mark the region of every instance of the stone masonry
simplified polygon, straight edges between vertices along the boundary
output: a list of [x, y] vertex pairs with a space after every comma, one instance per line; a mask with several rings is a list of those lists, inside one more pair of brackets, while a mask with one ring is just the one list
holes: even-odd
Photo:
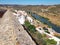
[[0, 45], [36, 45], [29, 35], [28, 34], [24, 29], [20, 23], [18, 21], [14, 15], [12, 14], [13, 12], [9, 10], [7, 10], [5, 14], [3, 16], [0, 21]]

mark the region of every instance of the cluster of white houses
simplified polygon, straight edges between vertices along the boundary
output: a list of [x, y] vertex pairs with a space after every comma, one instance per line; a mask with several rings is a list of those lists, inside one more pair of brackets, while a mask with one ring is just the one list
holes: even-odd
[[17, 17], [19, 22], [21, 22], [19, 23], [23, 25], [26, 19], [32, 24], [33, 23], [33, 19], [30, 17], [28, 15], [25, 11], [20, 10], [16, 11], [18, 10], [15, 10], [15, 13], [12, 14], [16, 16], [16, 19]]
[[[27, 19], [30, 23], [31, 24], [33, 25], [33, 21], [35, 21], [30, 17], [28, 15], [25, 11], [20, 10], [16, 11], [18, 10], [15, 10], [15, 13], [12, 14], [16, 16], [17, 19], [18, 17], [18, 22], [19, 20], [20, 24], [24, 25], [25, 20]], [[60, 39], [59, 39], [56, 37], [52, 35], [51, 34], [53, 34], [53, 32], [50, 32], [52, 33], [50, 34], [47, 33], [43, 31], [43, 28], [42, 30], [38, 29], [41, 27], [35, 27], [37, 28], [35, 29], [41, 33], [43, 33], [50, 36], [49, 40], [50, 39], [55, 39], [53, 40], [57, 41], [57, 45], [60, 45], [59, 41], [60, 43]], [[49, 30], [51, 31], [51, 29]]]

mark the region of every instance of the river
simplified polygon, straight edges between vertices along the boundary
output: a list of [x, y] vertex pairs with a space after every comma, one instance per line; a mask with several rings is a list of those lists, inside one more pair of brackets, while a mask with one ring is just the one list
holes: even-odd
[[60, 33], [60, 26], [58, 26], [52, 23], [48, 20], [39, 15], [38, 15], [34, 13], [33, 12], [31, 16], [43, 23], [47, 24], [47, 25], [52, 27], [52, 30], [53, 28], [56, 32]]

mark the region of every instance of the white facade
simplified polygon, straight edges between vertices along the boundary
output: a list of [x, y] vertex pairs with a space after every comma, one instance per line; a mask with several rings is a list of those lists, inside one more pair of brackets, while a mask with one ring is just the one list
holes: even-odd
[[[25, 17], [32, 25], [33, 23], [33, 19], [30, 17], [26, 15], [28, 14], [24, 11], [18, 10], [19, 11], [15, 10], [16, 13], [14, 13], [12, 14], [16, 16], [17, 19], [18, 17], [18, 21], [22, 24], [24, 24], [25, 20]], [[27, 17], [26, 18], [26, 16], [27, 16]]]
[[25, 20], [25, 18], [22, 14], [22, 16], [18, 17], [18, 21], [22, 24], [24, 24]]
[[31, 17], [27, 16], [28, 21], [32, 24], [33, 24], [33, 19]]

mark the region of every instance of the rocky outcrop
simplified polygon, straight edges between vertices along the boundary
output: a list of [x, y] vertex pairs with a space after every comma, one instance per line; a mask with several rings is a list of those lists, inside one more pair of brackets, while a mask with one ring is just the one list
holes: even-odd
[[5, 11], [7, 12], [5, 13], [0, 21], [1, 21], [0, 24], [0, 45], [36, 45], [29, 35], [28, 34], [24, 29], [22, 26], [15, 17], [12, 13], [12, 11], [8, 10], [9, 11]]

